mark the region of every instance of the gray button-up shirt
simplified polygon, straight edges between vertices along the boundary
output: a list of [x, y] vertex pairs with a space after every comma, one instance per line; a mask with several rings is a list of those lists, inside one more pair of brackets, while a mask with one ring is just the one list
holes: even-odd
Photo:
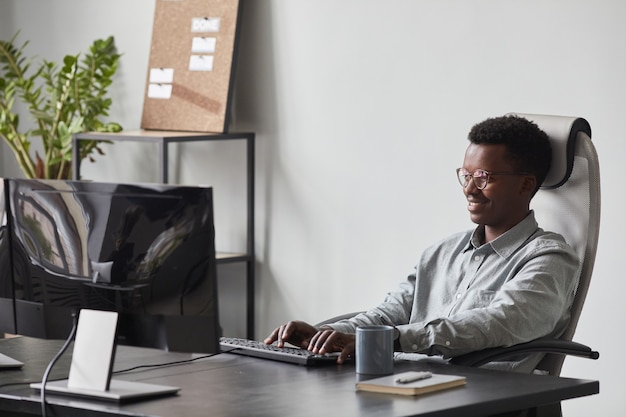
[[[480, 245], [484, 231], [483, 226], [471, 231], [456, 234], [432, 246], [424, 251], [413, 273], [377, 307], [348, 320], [340, 321], [329, 326], [336, 330], [353, 334], [359, 325], [374, 324], [388, 324], [396, 326], [400, 332], [400, 343], [403, 351], [451, 357], [486, 348], [509, 346], [546, 336], [557, 337], [564, 331], [570, 316], [569, 310], [577, 287], [580, 270], [580, 262], [574, 250], [566, 243], [561, 235], [539, 229], [532, 210], [527, 217], [513, 228], [487, 244]], [[533, 354], [532, 364], [528, 364], [528, 358], [509, 368], [530, 371], [541, 357]]]

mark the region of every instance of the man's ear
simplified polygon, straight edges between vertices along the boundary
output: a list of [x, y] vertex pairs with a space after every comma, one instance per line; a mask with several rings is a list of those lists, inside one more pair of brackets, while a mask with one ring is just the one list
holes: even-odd
[[531, 175], [525, 175], [523, 179], [521, 192], [522, 191], [526, 193], [529, 193], [529, 195], [532, 195], [536, 187], [537, 181], [535, 176]]

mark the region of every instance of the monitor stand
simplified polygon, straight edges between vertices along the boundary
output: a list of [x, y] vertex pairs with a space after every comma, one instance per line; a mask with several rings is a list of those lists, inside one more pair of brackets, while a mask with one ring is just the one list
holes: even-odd
[[[68, 379], [46, 383], [45, 388], [46, 392], [111, 401], [121, 402], [165, 395], [175, 394], [181, 389], [178, 387], [158, 385], [131, 381], [111, 379], [111, 372], [115, 350], [115, 336], [118, 318], [118, 313], [112, 312], [83, 309], [80, 313], [69, 375]], [[38, 390], [42, 389], [42, 383], [33, 383], [31, 387]]]
[[17, 369], [21, 368], [24, 364], [24, 363], [4, 354], [0, 353], [0, 369]]
[[[73, 387], [68, 387], [68, 379], [63, 380], [48, 382], [45, 388], [47, 393], [51, 393], [79, 397], [109, 401], [120, 402], [134, 401], [153, 397], [177, 394], [180, 389], [179, 387], [167, 386], [115, 379], [111, 379], [109, 388], [106, 390], [96, 390], [84, 389]], [[34, 383], [30, 387], [41, 390], [41, 383]]]

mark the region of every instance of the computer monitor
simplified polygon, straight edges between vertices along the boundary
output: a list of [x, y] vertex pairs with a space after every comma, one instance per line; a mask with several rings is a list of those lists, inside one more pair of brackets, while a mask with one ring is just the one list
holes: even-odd
[[156, 348], [172, 351], [195, 352], [218, 352], [219, 329], [212, 194], [212, 188], [155, 184], [119, 184], [99, 182], [56, 180], [5, 179], [2, 183], [0, 238], [0, 331], [42, 338], [65, 339], [72, 327], [72, 313], [83, 308], [115, 311], [119, 312], [118, 343]]

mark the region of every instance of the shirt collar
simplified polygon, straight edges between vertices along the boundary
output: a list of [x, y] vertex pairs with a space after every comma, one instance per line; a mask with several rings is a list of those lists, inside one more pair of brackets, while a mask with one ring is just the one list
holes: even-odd
[[[533, 210], [530, 210], [529, 214], [519, 223], [492, 241], [487, 244], [501, 257], [506, 258], [516, 251], [538, 228], [538, 224], [535, 218]], [[467, 250], [480, 247], [480, 242], [484, 241], [484, 225], [479, 225], [473, 232], [470, 237], [466, 251]]]

